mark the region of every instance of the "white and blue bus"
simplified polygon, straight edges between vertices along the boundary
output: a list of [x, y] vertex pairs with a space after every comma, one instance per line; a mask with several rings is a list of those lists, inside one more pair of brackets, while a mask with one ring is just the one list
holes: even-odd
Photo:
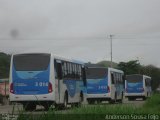
[[126, 76], [125, 85], [125, 97], [127, 97], [129, 101], [130, 100], [135, 100], [137, 98], [143, 98], [145, 100], [146, 98], [151, 96], [151, 91], [152, 93], [151, 86], [151, 77], [144, 75], [134, 74], [132, 75], [128, 75]]
[[122, 102], [123, 98], [124, 87], [123, 82], [123, 75], [124, 75], [123, 71], [117, 69], [101, 67], [88, 67], [86, 70], [87, 88], [87, 100], [89, 104], [92, 103], [94, 103], [96, 101], [100, 102], [105, 101], [109, 101], [111, 103], [118, 102]]
[[50, 106], [54, 104], [56, 108], [57, 107], [62, 106], [67, 108], [67, 104], [74, 104], [78, 105], [82, 102], [84, 98], [86, 81], [85, 72], [85, 66], [83, 63], [73, 60], [64, 59], [47, 53], [24, 53], [22, 54], [18, 54], [12, 55], [11, 61], [10, 74], [10, 78], [9, 82], [10, 84], [10, 93], [9, 97], [11, 102], [17, 102], [23, 104], [25, 110], [34, 110], [36, 109], [36, 105], [40, 105], [44, 106], [45, 109], [49, 109]]

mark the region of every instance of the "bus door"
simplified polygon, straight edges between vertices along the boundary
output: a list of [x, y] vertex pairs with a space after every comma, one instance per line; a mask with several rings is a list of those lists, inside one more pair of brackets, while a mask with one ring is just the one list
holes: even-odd
[[111, 84], [110, 88], [111, 86], [111, 98], [113, 99], [115, 96], [115, 94], [114, 94], [116, 90], [115, 89], [115, 77], [114, 73], [110, 71]]
[[56, 86], [56, 100], [59, 104], [60, 102], [60, 98], [61, 88], [61, 84], [60, 83], [62, 79], [62, 62], [60, 60], [56, 60], [55, 63], [56, 79], [56, 82], [55, 80]]

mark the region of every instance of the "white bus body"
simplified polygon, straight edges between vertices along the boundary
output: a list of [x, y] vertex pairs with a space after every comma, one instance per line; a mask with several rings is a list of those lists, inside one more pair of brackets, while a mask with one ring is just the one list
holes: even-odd
[[[25, 54], [18, 54], [12, 55], [11, 61], [10, 74], [10, 81], [9, 79], [10, 87], [10, 93], [9, 97], [11, 102], [18, 102], [23, 104], [27, 111], [28, 110], [34, 110], [37, 104], [43, 105], [47, 110], [53, 103], [56, 106], [62, 106], [67, 107], [67, 104], [73, 104], [73, 103], [77, 104], [81, 102], [82, 102], [85, 92], [85, 67], [83, 63], [72, 60], [65, 59], [60, 57], [57, 57], [51, 54], [45, 53], [27, 53]], [[44, 60], [48, 65], [46, 69], [45, 67]], [[47, 57], [49, 57], [49, 61], [48, 59]], [[28, 62], [26, 61], [30, 61], [30, 63]], [[36, 61], [33, 60], [35, 59]]]
[[128, 75], [126, 76], [125, 85], [125, 97], [126, 97], [130, 100], [135, 100], [137, 98], [143, 98], [144, 100], [148, 97], [150, 97], [152, 92], [151, 85], [151, 77], [145, 75], [141, 75], [136, 74], [132, 75]]
[[[117, 69], [111, 68], [106, 68], [105, 67], [106, 72], [103, 78], [102, 79], [100, 75], [100, 77], [95, 79], [91, 77], [91, 78], [87, 76], [87, 71], [86, 74], [87, 78], [87, 99], [89, 103], [92, 103], [97, 100], [102, 101], [106, 101], [106, 100], [110, 102], [121, 101], [122, 101], [123, 97], [123, 93], [124, 89], [123, 84], [123, 75], [124, 75], [123, 71]], [[92, 68], [88, 68], [88, 70], [91, 69], [95, 69], [95, 72], [105, 68], [98, 67], [90, 67]], [[88, 74], [92, 74], [95, 75], [94, 72], [92, 73], [93, 72], [89, 73]]]

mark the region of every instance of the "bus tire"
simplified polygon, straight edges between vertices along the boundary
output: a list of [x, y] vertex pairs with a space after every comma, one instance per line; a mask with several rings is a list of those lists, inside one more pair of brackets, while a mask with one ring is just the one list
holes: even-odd
[[80, 94], [80, 99], [78, 107], [79, 105], [79, 107], [83, 104], [84, 98], [84, 96], [82, 92]]
[[144, 102], [146, 99], [145, 95], [142, 99], [143, 99]]
[[102, 102], [102, 100], [96, 100], [97, 102], [97, 104], [101, 104]]
[[110, 99], [109, 102], [110, 104], [114, 104], [116, 102], [112, 99]]
[[80, 94], [80, 104], [82, 104], [84, 100], [84, 96], [82, 92]]
[[84, 99], [83, 94], [81, 91], [79, 98], [79, 102], [78, 103], [74, 103], [70, 105], [73, 107], [80, 107], [81, 106]]
[[128, 97], [128, 101], [132, 101], [136, 100], [136, 97]]
[[36, 104], [32, 103], [24, 103], [23, 105], [23, 109], [26, 111], [32, 111], [36, 110]]
[[88, 104], [94, 104], [95, 102], [95, 100], [90, 99], [86, 101], [88, 101]]
[[64, 99], [63, 108], [66, 109], [68, 104], [68, 96], [67, 92], [65, 92]]
[[115, 92], [114, 103], [118, 102], [117, 101], [117, 92]]
[[120, 101], [118, 102], [123, 103], [123, 92], [122, 92]]
[[55, 103], [55, 105], [54, 103], [55, 110], [59, 110], [60, 109], [60, 105]]
[[49, 103], [44, 105], [45, 111], [48, 111], [50, 109], [51, 105]]

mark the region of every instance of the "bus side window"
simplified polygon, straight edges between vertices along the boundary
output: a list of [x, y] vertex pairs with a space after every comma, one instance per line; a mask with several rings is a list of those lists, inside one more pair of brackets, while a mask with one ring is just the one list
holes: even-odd
[[114, 75], [115, 74], [111, 73], [111, 80], [112, 84], [115, 84], [114, 79]]
[[57, 76], [58, 80], [60, 80], [64, 77], [61, 76], [63, 76], [62, 71], [62, 64], [61, 63], [57, 63]]
[[117, 73], [113, 73], [114, 78], [113, 81], [114, 79], [114, 84], [117, 84]]

